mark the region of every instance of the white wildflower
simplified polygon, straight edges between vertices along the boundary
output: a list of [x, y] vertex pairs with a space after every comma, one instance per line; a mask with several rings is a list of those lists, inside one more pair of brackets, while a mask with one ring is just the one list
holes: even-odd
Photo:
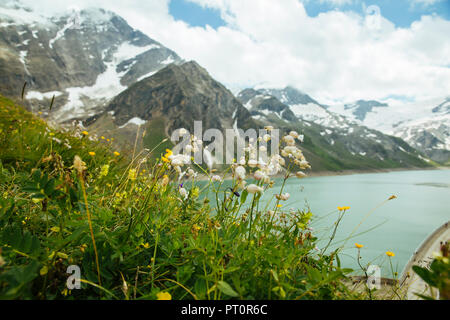
[[291, 136], [295, 139], [299, 137], [299, 135], [296, 131], [292, 131], [288, 134]]
[[280, 200], [286, 201], [290, 198], [290, 194], [288, 193], [284, 193], [286, 194], [277, 194], [276, 197], [279, 201]]
[[283, 137], [283, 141], [289, 146], [295, 146], [295, 139], [290, 135], [288, 135]]
[[250, 184], [246, 189], [249, 193], [253, 194], [257, 193], [261, 193], [265, 190], [264, 189], [254, 184]]
[[244, 167], [240, 166], [238, 166], [237, 168], [236, 166], [235, 172], [236, 178], [238, 178], [240, 180], [244, 180], [246, 175], [246, 171]]
[[184, 188], [180, 188], [179, 190], [180, 196], [184, 199], [186, 199], [188, 197], [188, 193], [186, 189]]
[[253, 168], [257, 167], [258, 163], [258, 161], [253, 159], [251, 159], [248, 161], [248, 165], [252, 168]]
[[307, 176], [304, 172], [300, 171], [299, 170], [296, 174], [296, 177], [300, 179], [303, 178], [307, 177]]

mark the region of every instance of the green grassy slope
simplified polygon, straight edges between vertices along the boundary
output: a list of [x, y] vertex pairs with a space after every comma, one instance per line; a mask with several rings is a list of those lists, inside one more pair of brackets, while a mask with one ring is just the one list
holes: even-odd
[[[92, 134], [78, 130], [66, 132], [51, 128], [42, 120], [6, 99], [0, 99], [0, 299], [194, 299], [361, 299], [366, 295], [351, 291], [344, 283], [350, 270], [341, 269], [335, 261], [340, 252], [321, 254], [315, 249], [317, 239], [308, 229], [312, 214], [302, 210], [291, 212], [269, 202], [268, 208], [278, 213], [273, 215], [255, 208], [265, 208], [266, 204], [259, 205], [259, 199], [242, 190], [238, 196], [228, 190], [221, 190], [216, 204], [212, 207], [195, 182], [186, 183], [186, 196], [183, 195], [177, 175], [166, 163], [160, 161], [153, 165], [139, 157], [130, 162], [115, 155], [111, 142], [93, 138]], [[67, 268], [73, 264], [80, 268], [82, 281], [80, 290], [71, 290], [66, 286]], [[241, 207], [248, 211], [244, 216], [238, 214]], [[76, 155], [80, 156], [84, 163], [73, 161]], [[217, 182], [214, 187], [208, 184], [211, 189], [222, 188]]]

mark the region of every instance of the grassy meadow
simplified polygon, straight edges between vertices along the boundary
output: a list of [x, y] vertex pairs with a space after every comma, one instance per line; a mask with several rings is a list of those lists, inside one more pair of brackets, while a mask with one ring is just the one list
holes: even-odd
[[[340, 267], [339, 249], [329, 252], [327, 248], [333, 240], [334, 233], [330, 234], [327, 246], [318, 249], [316, 236], [309, 226], [313, 213], [306, 209], [285, 210], [282, 203], [290, 196], [282, 191], [269, 203], [260, 202], [261, 193], [274, 186], [269, 176], [275, 172], [283, 174], [285, 180], [304, 178], [309, 166], [302, 153], [295, 133], [284, 139], [282, 156], [264, 165], [251, 161], [252, 150], [250, 146], [245, 159], [239, 159], [224, 172], [208, 172], [202, 167], [189, 163], [189, 155], [175, 155], [163, 148], [136, 153], [132, 159], [114, 148], [114, 137], [97, 137], [82, 128], [64, 129], [52, 128], [37, 114], [33, 115], [11, 101], [0, 97], [0, 299], [160, 299], [316, 299], [320, 300], [371, 299], [374, 293], [369, 289], [354, 290], [348, 284], [352, 270]], [[68, 289], [68, 266], [78, 266], [81, 271], [81, 289]], [[340, 219], [351, 213], [345, 204], [336, 204], [339, 219], [332, 229], [338, 228]], [[232, 188], [222, 188], [224, 174], [233, 174]], [[215, 193], [215, 202], [201, 196], [206, 191]], [[199, 174], [209, 177], [207, 183], [198, 183]], [[192, 139], [193, 149], [200, 147], [201, 142]], [[354, 244], [359, 250], [363, 250], [362, 245]], [[388, 252], [389, 259], [396, 255]]]

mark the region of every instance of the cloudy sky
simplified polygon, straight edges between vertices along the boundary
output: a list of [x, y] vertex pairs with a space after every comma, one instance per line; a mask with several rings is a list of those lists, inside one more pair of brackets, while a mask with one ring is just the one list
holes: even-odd
[[52, 0], [22, 0], [41, 13], [66, 10], [72, 6], [80, 7], [95, 6], [111, 10], [126, 18], [130, 25], [177, 52], [184, 59], [197, 61], [209, 71], [211, 75], [234, 91], [244, 87], [292, 85], [316, 98], [323, 103], [335, 103], [366, 99], [416, 101], [432, 98], [450, 96], [450, 0], [382, 0], [378, 1], [344, 0], [148, 0], [78, 0], [73, 2]]

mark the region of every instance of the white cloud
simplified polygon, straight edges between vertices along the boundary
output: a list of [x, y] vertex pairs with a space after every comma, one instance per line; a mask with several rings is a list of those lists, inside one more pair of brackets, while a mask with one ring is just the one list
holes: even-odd
[[[132, 25], [173, 50], [186, 59], [194, 59], [206, 68], [215, 78], [231, 88], [240, 88], [257, 85], [292, 85], [308, 93], [323, 103], [361, 99], [380, 99], [390, 95], [405, 96], [420, 99], [450, 94], [450, 22], [437, 16], [424, 16], [407, 28], [396, 28], [393, 23], [381, 17], [378, 28], [374, 28], [363, 16], [350, 12], [330, 11], [313, 18], [308, 16], [302, 3], [296, 0], [275, 1], [271, 0], [189, 0], [203, 6], [218, 9], [226, 25], [216, 30], [210, 27], [192, 27], [181, 21], [177, 21], [169, 14], [168, 5], [169, 0], [140, 1], [89, 0], [78, 0], [76, 6], [100, 6], [114, 11], [122, 16]], [[39, 7], [44, 9], [48, 6], [63, 6], [56, 0], [40, 0]]]
[[413, 5], [417, 5], [430, 6], [442, 1], [444, 0], [411, 0], [411, 1]]
[[337, 6], [342, 6], [348, 4], [350, 4], [354, 2], [353, 0], [320, 0], [320, 3], [326, 3], [331, 4]]

